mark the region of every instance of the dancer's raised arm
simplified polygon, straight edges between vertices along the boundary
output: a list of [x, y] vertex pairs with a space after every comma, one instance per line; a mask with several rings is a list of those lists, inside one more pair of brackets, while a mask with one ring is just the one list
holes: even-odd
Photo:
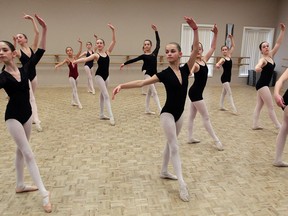
[[115, 29], [113, 25], [109, 23], [108, 25], [109, 27], [112, 31], [112, 40], [107, 50], [107, 54], [110, 55], [112, 51], [113, 50], [116, 43]]
[[192, 48], [193, 46], [193, 48], [191, 52], [190, 57], [187, 63], [190, 71], [191, 71], [192, 68], [195, 62], [197, 55], [199, 47], [199, 42], [198, 27], [196, 23], [193, 19], [193, 18], [188, 17], [184, 17], [184, 18], [189, 26], [193, 29], [194, 33], [193, 42]]
[[210, 58], [214, 52], [216, 48], [216, 45], [218, 33], [218, 29], [216, 24], [215, 23], [211, 31], [214, 33], [213, 38], [211, 43], [211, 47], [208, 52], [207, 52], [203, 58], [203, 59], [206, 63]]

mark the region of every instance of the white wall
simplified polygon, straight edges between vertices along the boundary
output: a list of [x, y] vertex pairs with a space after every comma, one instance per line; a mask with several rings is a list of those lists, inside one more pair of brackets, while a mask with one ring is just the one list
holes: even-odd
[[[159, 54], [164, 55], [164, 45], [172, 41], [180, 42], [181, 25], [184, 21], [182, 17], [186, 15], [194, 17], [197, 22], [203, 24], [212, 24], [217, 23], [219, 30], [218, 48], [215, 55], [220, 55], [220, 46], [224, 43], [225, 35], [225, 27], [226, 23], [231, 23], [235, 24], [234, 34], [236, 45], [234, 56], [240, 56], [243, 30], [243, 26], [277, 27], [280, 18], [286, 16], [285, 10], [288, 6], [285, 0], [232, 0], [228, 1], [224, 0], [181, 0], [177, 1], [171, 0], [147, 0], [143, 1], [129, 0], [114, 1], [112, 0], [83, 0], [79, 1], [73, 0], [63, 0], [59, 1], [51, 0], [17, 0], [15, 1], [0, 1], [1, 14], [0, 25], [2, 27], [0, 31], [1, 38], [11, 40], [12, 36], [20, 32], [25, 32], [32, 41], [33, 35], [31, 22], [21, 19], [23, 12], [30, 14], [39, 13], [47, 22], [48, 26], [47, 53], [54, 53], [65, 54], [64, 50], [66, 46], [72, 46], [76, 51], [78, 48], [77, 40], [79, 36], [84, 42], [93, 40], [93, 34], [95, 33], [109, 43], [111, 36], [111, 32], [107, 25], [110, 21], [116, 28], [117, 43], [113, 53], [122, 55], [131, 54], [141, 54], [142, 43], [144, 39], [149, 38], [155, 41], [153, 32], [150, 26], [154, 22], [158, 27], [161, 39], [161, 49]], [[64, 66], [58, 73], [54, 73], [53, 65], [49, 66], [38, 66], [39, 86], [62, 85], [69, 85], [67, 78], [67, 68]], [[126, 73], [120, 73], [118, 69], [120, 65], [114, 65], [111, 69], [111, 84], [114, 85], [123, 80], [128, 80], [136, 78], [143, 78], [139, 67], [130, 67]], [[238, 68], [234, 66], [233, 71], [232, 83], [239, 84], [246, 83], [246, 79], [238, 78]], [[81, 66], [79, 66], [81, 75], [80, 84], [86, 84], [85, 74]], [[209, 80], [208, 84], [219, 83], [219, 73]]]

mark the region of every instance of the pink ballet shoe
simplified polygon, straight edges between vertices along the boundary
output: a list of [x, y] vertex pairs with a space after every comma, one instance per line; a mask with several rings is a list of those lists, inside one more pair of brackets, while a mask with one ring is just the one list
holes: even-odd
[[44, 196], [43, 199], [43, 200], [47, 198], [48, 196], [48, 200], [49, 199], [47, 204], [44, 205], [43, 203], [43, 208], [46, 213], [51, 213], [52, 211], [52, 204], [50, 202], [50, 193], [48, 190], [48, 195]]
[[15, 191], [17, 193], [21, 193], [30, 192], [37, 191], [38, 190], [37, 186], [32, 186], [26, 185], [21, 188], [16, 188]]

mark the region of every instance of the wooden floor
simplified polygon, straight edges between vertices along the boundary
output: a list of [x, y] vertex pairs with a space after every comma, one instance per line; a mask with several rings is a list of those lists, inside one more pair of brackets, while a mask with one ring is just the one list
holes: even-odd
[[[179, 139], [184, 178], [188, 185], [191, 198], [191, 202], [182, 202], [178, 197], [178, 182], [158, 178], [162, 160], [162, 152], [165, 141], [159, 122], [159, 115], [144, 115], [144, 97], [139, 89], [123, 90], [111, 104], [116, 120], [116, 126], [110, 126], [108, 121], [99, 121], [99, 91], [94, 95], [88, 94], [85, 88], [79, 88], [79, 96], [83, 106], [83, 110], [71, 106], [71, 88], [39, 88], [36, 97], [43, 128], [43, 132], [38, 133], [34, 126], [32, 131], [30, 143], [35, 155], [45, 185], [51, 193], [51, 201], [53, 205], [53, 215], [90, 216], [94, 215], [109, 216], [127, 216], [198, 215], [202, 216], [223, 215], [245, 215], [249, 216], [288, 215], [288, 169], [272, 167], [277, 132], [268, 116], [265, 108], [260, 115], [264, 131], [251, 131], [252, 118], [256, 94], [255, 88], [250, 86], [232, 86], [235, 103], [240, 113], [237, 117], [228, 111], [219, 111], [218, 107], [221, 90], [221, 85], [206, 88], [204, 96], [215, 131], [226, 148], [222, 153], [214, 148], [212, 139], [203, 127], [199, 114], [195, 123], [195, 138], [200, 139], [202, 143], [194, 145], [187, 144], [187, 117], [188, 109], [185, 110], [185, 121]], [[28, 215], [33, 216], [44, 215], [41, 205], [42, 201], [39, 193], [15, 194], [15, 174], [14, 157], [15, 145], [7, 131], [4, 121], [4, 112], [7, 101], [1, 90], [0, 113], [3, 119], [0, 125], [1, 136], [0, 145], [0, 216]], [[160, 83], [157, 88], [162, 105], [166, 97], [163, 87]], [[29, 185], [32, 181], [25, 167], [25, 180]], [[275, 107], [278, 118], [282, 121], [282, 110]], [[156, 112], [156, 107], [151, 99], [152, 109]], [[288, 162], [287, 148], [283, 154]], [[174, 172], [171, 164], [170, 171]]]

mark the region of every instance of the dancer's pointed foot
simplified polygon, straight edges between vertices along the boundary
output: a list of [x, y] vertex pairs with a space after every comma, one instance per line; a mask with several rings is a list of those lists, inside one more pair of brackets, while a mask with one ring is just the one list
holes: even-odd
[[36, 129], [38, 132], [42, 132], [43, 130], [40, 123], [36, 123]]
[[223, 151], [224, 149], [222, 143], [219, 141], [215, 141], [216, 149], [217, 147], [218, 151]]
[[115, 126], [115, 122], [114, 118], [110, 118], [110, 124], [111, 126]]
[[182, 201], [187, 202], [191, 199], [190, 198], [187, 186], [185, 185], [181, 185], [179, 190], [180, 194], [179, 194]]
[[47, 195], [43, 197], [43, 208], [46, 213], [51, 213], [52, 211], [52, 204], [50, 202], [50, 193], [49, 190]]

